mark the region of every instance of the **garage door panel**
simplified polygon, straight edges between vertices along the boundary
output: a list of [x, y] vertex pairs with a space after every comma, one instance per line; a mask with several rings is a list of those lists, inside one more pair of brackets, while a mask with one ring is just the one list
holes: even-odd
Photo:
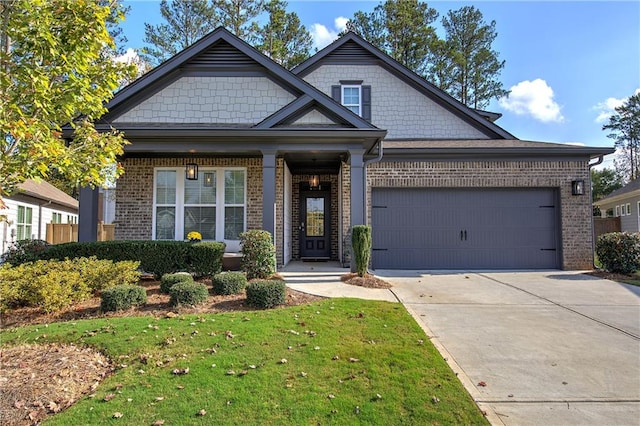
[[559, 262], [557, 225], [558, 217], [555, 192], [552, 188], [490, 189], [373, 188], [372, 192], [373, 264], [376, 268], [459, 269], [470, 268], [557, 268]]

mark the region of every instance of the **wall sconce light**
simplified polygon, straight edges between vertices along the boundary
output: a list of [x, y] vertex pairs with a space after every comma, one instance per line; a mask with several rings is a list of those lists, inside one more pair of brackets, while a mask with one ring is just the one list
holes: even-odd
[[320, 189], [320, 183], [319, 176], [317, 175], [312, 175], [309, 179], [309, 185], [310, 189], [314, 190], [315, 189]]
[[195, 163], [187, 163], [186, 165], [185, 176], [187, 180], [197, 180], [198, 178], [198, 165]]
[[584, 195], [584, 180], [573, 180], [572, 183], [572, 195]]
[[206, 172], [205, 171], [203, 180], [204, 180], [203, 186], [206, 187], [213, 187], [213, 173], [209, 172]]

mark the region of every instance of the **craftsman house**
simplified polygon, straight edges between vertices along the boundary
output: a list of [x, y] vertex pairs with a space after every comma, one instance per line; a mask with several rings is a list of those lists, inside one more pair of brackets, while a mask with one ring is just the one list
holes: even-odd
[[[353, 224], [373, 225], [373, 268], [451, 269], [474, 268], [589, 268], [592, 264], [591, 202], [589, 194], [589, 162], [614, 150], [519, 140], [493, 122], [500, 116], [466, 107], [351, 32], [344, 36], [289, 72], [221, 27], [115, 94], [98, 128], [122, 130], [130, 142], [121, 161], [126, 173], [116, 182], [116, 239], [186, 239], [187, 232], [199, 231], [206, 240], [225, 241], [229, 252], [239, 251], [239, 233], [249, 229], [264, 229], [273, 233], [279, 266], [293, 259], [344, 259], [348, 232]], [[85, 188], [81, 193], [81, 239], [95, 239], [92, 231], [98, 205], [95, 192]]]

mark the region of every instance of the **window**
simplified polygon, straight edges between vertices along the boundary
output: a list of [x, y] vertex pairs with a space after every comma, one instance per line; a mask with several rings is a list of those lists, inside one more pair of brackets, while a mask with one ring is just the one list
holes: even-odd
[[619, 217], [620, 215], [620, 206], [618, 205], [616, 206], [615, 207], [615, 217]]
[[342, 104], [347, 108], [359, 115], [361, 115], [361, 86], [348, 86], [344, 85], [342, 88]]
[[246, 230], [246, 169], [236, 168], [219, 169], [200, 167], [197, 180], [185, 180], [182, 168], [156, 168], [154, 191], [154, 239], [186, 239], [187, 234], [192, 231], [198, 231], [204, 240], [239, 240], [239, 234]]
[[623, 203], [620, 207], [620, 214], [621, 216], [625, 216], [626, 214], [626, 207]]
[[626, 213], [627, 215], [631, 215], [631, 205], [632, 204], [628, 203], [626, 205]]
[[67, 223], [72, 224], [76, 224], [77, 222], [77, 216], [67, 215]]
[[52, 214], [51, 223], [62, 223], [62, 214], [60, 213], [53, 212]]
[[17, 219], [16, 223], [17, 239], [18, 240], [30, 239], [32, 235], [32, 208], [24, 206], [18, 206]]

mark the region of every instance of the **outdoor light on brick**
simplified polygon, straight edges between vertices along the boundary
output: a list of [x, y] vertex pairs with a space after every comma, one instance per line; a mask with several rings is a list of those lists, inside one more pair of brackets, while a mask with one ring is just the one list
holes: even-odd
[[575, 180], [573, 181], [572, 182], [572, 195], [584, 195], [584, 180]]
[[187, 163], [186, 166], [186, 170], [185, 172], [187, 181], [188, 180], [197, 180], [198, 178], [198, 165], [195, 163]]

